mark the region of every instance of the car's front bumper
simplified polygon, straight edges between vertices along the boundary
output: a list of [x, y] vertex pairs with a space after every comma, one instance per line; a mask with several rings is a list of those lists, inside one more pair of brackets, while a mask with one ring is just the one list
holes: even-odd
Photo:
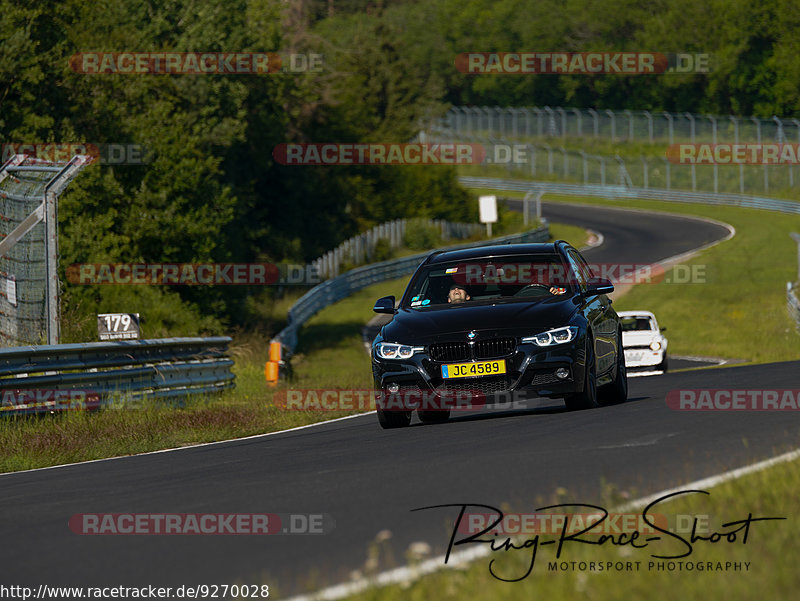
[[[506, 364], [506, 374], [468, 378], [443, 378], [441, 368], [443, 364], [461, 363], [470, 361], [434, 361], [426, 354], [417, 354], [406, 360], [386, 360], [373, 357], [372, 367], [376, 390], [386, 391], [395, 383], [401, 391], [412, 390], [435, 394], [452, 394], [462, 392], [484, 398], [486, 403], [508, 399], [510, 393], [516, 398], [524, 398], [529, 396], [562, 397], [582, 391], [585, 371], [584, 340], [580, 338], [572, 342], [550, 348], [543, 348], [530, 344], [520, 344], [513, 353], [505, 357], [489, 360], [503, 360]], [[558, 368], [565, 368], [569, 374], [564, 379], [555, 375]]]
[[627, 368], [653, 367], [660, 365], [664, 359], [665, 349], [661, 349], [654, 351], [649, 348], [630, 348], [624, 349], [625, 363]]

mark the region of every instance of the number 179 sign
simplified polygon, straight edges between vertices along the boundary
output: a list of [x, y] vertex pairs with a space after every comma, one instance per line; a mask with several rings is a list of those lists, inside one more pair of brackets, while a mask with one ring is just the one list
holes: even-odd
[[139, 314], [109, 313], [111, 314], [98, 314], [98, 330], [100, 340], [138, 339], [140, 334], [139, 329]]

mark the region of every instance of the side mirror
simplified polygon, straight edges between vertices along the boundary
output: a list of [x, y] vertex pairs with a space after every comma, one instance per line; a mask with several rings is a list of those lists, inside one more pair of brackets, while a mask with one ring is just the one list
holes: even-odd
[[665, 327], [661, 327], [659, 328], [661, 332], [666, 331], [667, 328]]
[[598, 277], [593, 277], [588, 280], [588, 286], [586, 296], [605, 294], [608, 294], [614, 291], [614, 286], [609, 279]]
[[373, 310], [375, 313], [392, 314], [396, 314], [395, 307], [395, 296], [386, 296], [377, 300], [374, 305]]

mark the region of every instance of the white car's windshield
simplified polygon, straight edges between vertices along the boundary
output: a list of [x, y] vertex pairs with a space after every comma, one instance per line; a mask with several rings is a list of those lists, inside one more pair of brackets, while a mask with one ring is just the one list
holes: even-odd
[[654, 331], [655, 328], [650, 317], [643, 316], [639, 316], [637, 317], [622, 317], [620, 320], [621, 326], [623, 331]]

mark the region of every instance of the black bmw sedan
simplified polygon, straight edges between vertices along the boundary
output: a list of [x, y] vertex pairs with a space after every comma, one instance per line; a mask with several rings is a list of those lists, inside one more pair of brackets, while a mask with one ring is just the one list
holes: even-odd
[[609, 280], [594, 277], [582, 255], [565, 241], [551, 243], [486, 246], [454, 251], [437, 251], [428, 256], [413, 275], [397, 308], [393, 295], [376, 300], [374, 312], [392, 314], [392, 320], [382, 328], [372, 344], [372, 365], [375, 389], [379, 392], [377, 412], [380, 424], [385, 428], [408, 426], [414, 409], [425, 424], [449, 419], [451, 407], [448, 403], [410, 405], [404, 402], [392, 405], [391, 399], [453, 399], [462, 394], [491, 403], [498, 398], [534, 396], [563, 398], [568, 409], [584, 409], [627, 400], [627, 382], [619, 318], [606, 295], [615, 289]]

